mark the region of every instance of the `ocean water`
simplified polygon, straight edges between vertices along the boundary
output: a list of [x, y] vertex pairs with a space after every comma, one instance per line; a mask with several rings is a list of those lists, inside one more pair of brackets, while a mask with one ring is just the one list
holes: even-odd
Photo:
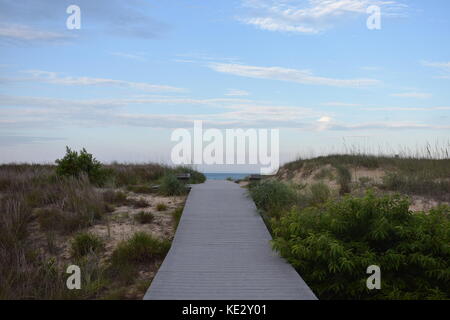
[[229, 177], [235, 180], [240, 179], [242, 179], [250, 175], [252, 173], [204, 173], [204, 174], [208, 180], [225, 180]]

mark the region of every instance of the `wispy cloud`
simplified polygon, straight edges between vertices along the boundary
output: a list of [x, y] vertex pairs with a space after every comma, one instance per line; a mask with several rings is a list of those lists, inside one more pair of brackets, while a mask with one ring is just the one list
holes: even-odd
[[[82, 9], [82, 26], [81, 33], [84, 29], [83, 24], [90, 26], [90, 33], [96, 32], [106, 34], [109, 36], [116, 37], [120, 36], [149, 39], [158, 37], [170, 30], [170, 26], [152, 17], [152, 4], [144, 0], [123, 1], [115, 0], [78, 0], [74, 2]], [[38, 26], [43, 30], [50, 30], [54, 31], [64, 29], [64, 19], [67, 6], [72, 3], [66, 1], [44, 0], [24, 0], [18, 1], [0, 0], [0, 21], [9, 24], [18, 23], [26, 26], [30, 20], [34, 26]], [[43, 31], [39, 32], [33, 29], [19, 29], [19, 34], [16, 30], [16, 37], [19, 36], [26, 41], [37, 37], [40, 38], [58, 37], [59, 33]], [[6, 30], [11, 34], [12, 30]]]
[[111, 55], [127, 59], [135, 60], [140, 61], [146, 61], [144, 54], [140, 53], [135, 53], [117, 52], [111, 52], [110, 55]]
[[25, 25], [19, 24], [0, 24], [0, 38], [23, 41], [59, 41], [68, 39], [73, 37], [60, 32], [53, 32], [39, 29]]
[[432, 94], [428, 93], [418, 92], [407, 92], [403, 93], [399, 93], [391, 94], [391, 96], [396, 97], [404, 98], [423, 99], [427, 99], [432, 97]]
[[425, 61], [421, 61], [421, 64], [425, 66], [434, 68], [438, 70], [439, 71], [439, 75], [435, 77], [437, 78], [442, 79], [450, 79], [450, 61], [448, 62], [435, 62]]
[[227, 96], [248, 96], [251, 94], [248, 91], [236, 89], [229, 89], [227, 93], [224, 94]]
[[363, 108], [362, 110], [369, 111], [403, 111], [407, 112], [414, 111], [443, 111], [450, 110], [450, 107], [371, 107], [367, 108]]
[[[311, 108], [296, 106], [283, 106], [242, 99], [171, 99], [123, 99], [69, 100], [39, 97], [21, 97], [0, 95], [0, 125], [1, 129], [46, 128], [54, 128], [63, 127], [69, 124], [81, 127], [129, 126], [138, 127], [167, 128], [191, 127], [194, 120], [203, 119], [206, 126], [221, 128], [292, 128], [302, 130], [317, 130], [321, 131], [330, 130], [352, 131], [365, 130], [402, 130], [413, 129], [446, 130], [450, 129], [448, 125], [426, 123], [410, 121], [392, 122], [363, 122], [339, 121], [326, 112]], [[203, 113], [205, 109], [200, 109], [202, 113], [195, 111], [189, 114], [159, 113], [151, 113], [151, 108], [145, 108], [146, 112], [133, 112], [128, 108], [135, 104], [144, 104], [176, 103], [184, 107], [186, 102], [197, 103], [219, 107], [213, 112]], [[437, 107], [433, 110], [450, 110], [450, 107]]]
[[165, 85], [152, 84], [143, 82], [135, 82], [104, 78], [82, 77], [61, 76], [57, 73], [53, 72], [38, 70], [28, 70], [22, 72], [32, 76], [28, 78], [10, 79], [3, 79], [4, 82], [12, 81], [27, 81], [42, 82], [51, 84], [73, 86], [103, 86], [127, 88], [149, 92], [183, 92], [187, 91], [186, 89]]
[[339, 79], [326, 77], [316, 76], [307, 70], [302, 70], [279, 67], [267, 67], [253, 66], [238, 64], [212, 63], [208, 65], [212, 70], [223, 73], [231, 74], [244, 77], [277, 80], [286, 81], [304, 84], [332, 86], [339, 87], [359, 87], [372, 86], [380, 84], [380, 80], [370, 79]]
[[47, 142], [65, 140], [64, 138], [54, 137], [40, 137], [36, 136], [8, 135], [1, 135], [0, 138], [0, 146], [11, 146], [25, 144], [43, 143]]
[[450, 125], [440, 125], [424, 123], [414, 122], [366, 122], [368, 123], [346, 124], [341, 124], [337, 123], [329, 126], [328, 129], [331, 130], [414, 130], [419, 129], [428, 130], [445, 130], [450, 129]]
[[323, 31], [352, 16], [359, 16], [367, 14], [367, 8], [372, 5], [377, 5], [381, 7], [385, 16], [392, 15], [399, 15], [407, 6], [397, 1], [357, 0], [319, 0], [297, 1], [275, 0], [243, 0], [243, 7], [249, 8], [251, 12], [246, 15], [238, 17], [238, 20], [246, 24], [252, 25], [263, 30], [273, 31], [303, 33], [318, 33]]
[[355, 107], [362, 106], [359, 104], [351, 103], [341, 102], [337, 102], [331, 101], [333, 102], [328, 102], [322, 103], [323, 106], [327, 106], [344, 107]]

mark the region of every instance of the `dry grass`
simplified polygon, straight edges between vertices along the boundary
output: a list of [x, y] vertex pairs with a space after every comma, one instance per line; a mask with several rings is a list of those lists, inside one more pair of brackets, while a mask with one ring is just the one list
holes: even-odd
[[[130, 238], [137, 232], [144, 232], [166, 244], [172, 239], [175, 229], [172, 216], [169, 211], [159, 212], [152, 207], [153, 203], [164, 203], [168, 209], [174, 210], [184, 203], [184, 197], [164, 197], [148, 192], [149, 188], [127, 188], [131, 185], [152, 185], [168, 171], [173, 169], [158, 165], [122, 165], [116, 164], [109, 166], [113, 173], [113, 178], [107, 184], [108, 188], [101, 189], [91, 184], [87, 176], [73, 177], [57, 177], [54, 166], [16, 164], [0, 166], [0, 299], [69, 299], [73, 298], [94, 299], [113, 297], [140, 299], [146, 290], [144, 283], [148, 284], [156, 272], [162, 260], [161, 255], [157, 255], [145, 265], [134, 267], [132, 280], [126, 284], [109, 272], [112, 254], [120, 243]], [[82, 290], [69, 291], [65, 285], [66, 277], [65, 268], [72, 263], [81, 266], [83, 275]], [[144, 224], [137, 217], [139, 212], [143, 212]]]

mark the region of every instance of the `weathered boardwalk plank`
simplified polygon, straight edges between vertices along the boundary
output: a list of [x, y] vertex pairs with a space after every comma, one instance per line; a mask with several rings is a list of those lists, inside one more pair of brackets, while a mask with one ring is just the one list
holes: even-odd
[[226, 181], [208, 181], [203, 184], [193, 186], [188, 198], [171, 248], [143, 299], [207, 299], [242, 300], [262, 299], [266, 300], [279, 299], [317, 299], [313, 293], [293, 268], [272, 250], [269, 242], [271, 237], [252, 200], [246, 195], [246, 191], [234, 183]]

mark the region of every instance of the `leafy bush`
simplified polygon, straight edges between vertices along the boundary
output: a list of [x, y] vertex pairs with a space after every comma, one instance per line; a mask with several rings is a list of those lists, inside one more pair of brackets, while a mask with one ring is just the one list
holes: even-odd
[[78, 233], [74, 238], [71, 244], [71, 248], [72, 256], [77, 258], [82, 257], [90, 253], [94, 253], [100, 251], [103, 247], [103, 243], [101, 239], [97, 236], [93, 234], [89, 233]]
[[150, 212], [146, 212], [142, 211], [135, 215], [135, 220], [142, 224], [146, 224], [151, 223], [154, 219], [154, 215]]
[[296, 200], [296, 195], [295, 191], [286, 184], [276, 180], [265, 180], [261, 182], [253, 185], [249, 189], [252, 197], [257, 207], [261, 209], [271, 216], [275, 216], [276, 217], [280, 215], [282, 211], [288, 210], [291, 206], [295, 204]]
[[114, 265], [132, 264], [136, 264], [150, 262], [154, 259], [160, 258], [164, 258], [170, 248], [170, 242], [166, 240], [161, 240], [152, 236], [152, 235], [142, 232], [137, 232], [129, 240], [121, 242], [114, 251], [111, 258]]
[[166, 174], [161, 180], [161, 182], [159, 188], [159, 192], [163, 195], [165, 196], [182, 195], [186, 193], [186, 188], [185, 184], [181, 182], [177, 179], [175, 175], [171, 174]]
[[167, 210], [167, 205], [164, 203], [158, 203], [156, 207], [157, 211], [162, 211]]
[[58, 159], [55, 161], [57, 165], [56, 172], [59, 176], [65, 176], [80, 177], [83, 173], [88, 175], [90, 182], [101, 185], [106, 181], [108, 175], [107, 170], [102, 167], [101, 163], [94, 158], [92, 154], [88, 153], [84, 148], [79, 153], [70, 149], [69, 147], [66, 147], [66, 155], [62, 159]]
[[[272, 220], [272, 228], [274, 232], [274, 246], [296, 269], [320, 299], [433, 299], [450, 298], [450, 207], [440, 207], [427, 213], [410, 213], [408, 199], [398, 195], [378, 197], [369, 191], [364, 198], [345, 197], [342, 201], [328, 202], [322, 207], [310, 207], [299, 210], [293, 209], [279, 220]], [[366, 286], [366, 268], [371, 265], [378, 265], [381, 269], [382, 289], [369, 291]]]

